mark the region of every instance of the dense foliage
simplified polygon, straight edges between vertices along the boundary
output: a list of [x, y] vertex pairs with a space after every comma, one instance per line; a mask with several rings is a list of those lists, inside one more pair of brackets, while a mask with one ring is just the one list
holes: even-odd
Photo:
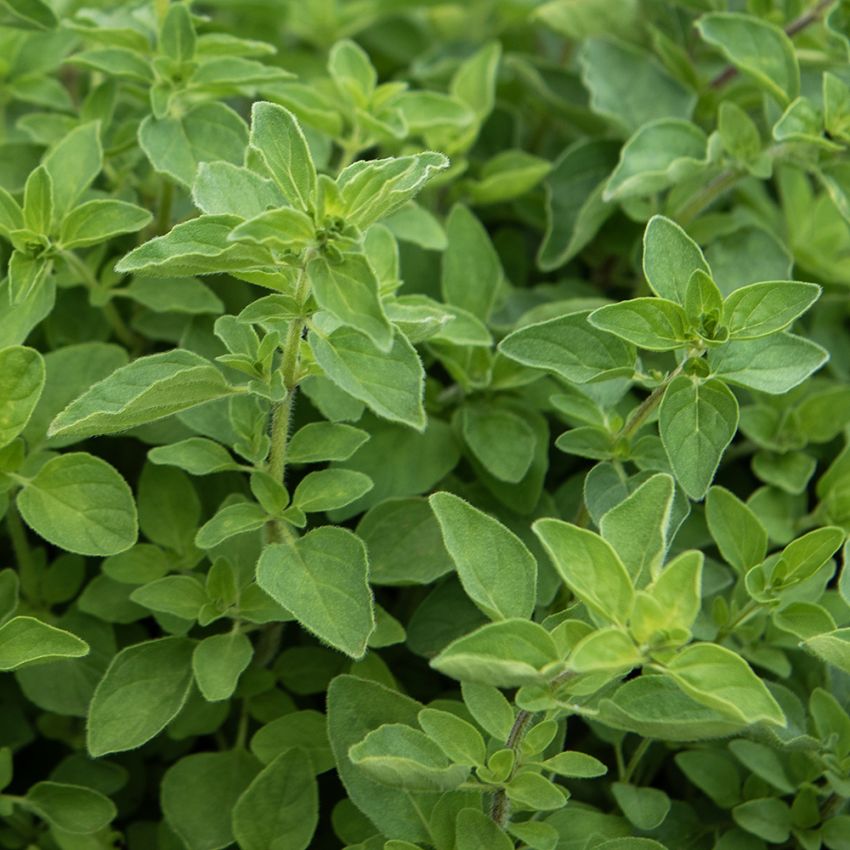
[[329, 0], [0, 0], [0, 598], [0, 847], [54, 850], [306, 850], [512, 850], [849, 850], [850, 839], [850, 569], [840, 567], [850, 516], [850, 300], [850, 2], [843, 0]]

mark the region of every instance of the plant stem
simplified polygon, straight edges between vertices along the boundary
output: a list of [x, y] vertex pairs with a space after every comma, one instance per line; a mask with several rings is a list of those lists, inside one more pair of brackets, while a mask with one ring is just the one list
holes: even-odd
[[[137, 349], [139, 345], [139, 340], [126, 324], [117, 307], [110, 301], [106, 301], [102, 306], [103, 313], [114, 333], [121, 343], [131, 349]], [[77, 257], [75, 253], [66, 250], [61, 252], [61, 256], [68, 266], [79, 275], [85, 285], [93, 292], [101, 289], [100, 284], [86, 264]]]
[[621, 775], [621, 781], [625, 783], [629, 782], [641, 760], [651, 745], [652, 740], [648, 738], [644, 738], [640, 743], [632, 755]]
[[[289, 425], [293, 409], [294, 396], [297, 386], [300, 343], [305, 323], [304, 319], [300, 317], [291, 319], [283, 347], [280, 369], [287, 392], [286, 397], [274, 407], [272, 416], [271, 445], [266, 471], [277, 481], [283, 481], [286, 467], [286, 454], [289, 432]], [[296, 284], [295, 296], [298, 303], [302, 305], [306, 298], [308, 281], [305, 269], [310, 256], [305, 256]]]
[[245, 749], [250, 719], [248, 711], [249, 703], [250, 699], [246, 696], [242, 701], [237, 727], [237, 731], [233, 749]]
[[[787, 36], [791, 38], [812, 24], [818, 21], [827, 8], [833, 4], [836, 0], [819, 0], [810, 10], [788, 24], [784, 30]], [[709, 86], [713, 89], [721, 88], [737, 76], [739, 72], [738, 68], [730, 65], [710, 81]]]
[[22, 591], [28, 601], [36, 605], [39, 601], [39, 579], [38, 570], [27, 537], [26, 531], [15, 503], [13, 502], [8, 509], [6, 516], [6, 522], [11, 540]]
[[682, 371], [685, 360], [668, 374], [663, 383], [654, 389], [632, 413], [615, 437], [615, 441], [633, 436], [660, 403], [667, 388], [670, 384]]
[[677, 220], [684, 227], [695, 219], [698, 214], [741, 179], [742, 174], [738, 169], [730, 168], [720, 172], [673, 214], [673, 218]]
[[[533, 713], [525, 710], [519, 710], [507, 739], [505, 746], [516, 755], [520, 747], [523, 738], [533, 717]], [[490, 818], [498, 827], [503, 828], [507, 825], [510, 815], [510, 803], [505, 789], [501, 788], [494, 793], [490, 809]]]
[[749, 620], [761, 610], [761, 606], [756, 600], [750, 600], [739, 612], [733, 620], [720, 630], [717, 635], [716, 640], [719, 641], [729, 635], [737, 628]]
[[156, 227], [156, 231], [158, 235], [163, 235], [170, 229], [172, 215], [174, 195], [174, 185], [170, 179], [163, 177], [158, 208]]

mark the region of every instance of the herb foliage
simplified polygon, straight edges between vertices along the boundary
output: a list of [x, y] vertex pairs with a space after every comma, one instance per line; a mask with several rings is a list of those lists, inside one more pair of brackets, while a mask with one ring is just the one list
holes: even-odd
[[354, 850], [846, 850], [850, 847], [850, 575], [845, 564], [850, 516], [850, 348], [847, 343], [850, 227], [850, 4], [845, 0], [413, 0], [230, 2], [1, 0], [0, 162], [0, 640], [0, 847], [54, 850], [296, 850], [342, 846]]

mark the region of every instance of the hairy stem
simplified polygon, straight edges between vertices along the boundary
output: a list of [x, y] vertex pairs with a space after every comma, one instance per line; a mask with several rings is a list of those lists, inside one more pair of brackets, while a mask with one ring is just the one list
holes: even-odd
[[[524, 736], [533, 717], [533, 713], [525, 710], [519, 710], [505, 744], [516, 756], [518, 752]], [[502, 829], [506, 826], [510, 817], [510, 803], [505, 789], [501, 788], [494, 793], [490, 809], [490, 819]]]
[[[283, 481], [286, 467], [286, 455], [289, 433], [289, 425], [293, 410], [294, 394], [297, 388], [300, 343], [305, 323], [304, 319], [299, 317], [291, 320], [283, 347], [280, 370], [287, 393], [285, 398], [275, 406], [272, 414], [271, 447], [268, 460], [267, 472], [278, 481]], [[301, 305], [306, 298], [308, 282], [306, 272], [306, 267], [309, 257], [305, 257], [297, 279], [295, 298]]]

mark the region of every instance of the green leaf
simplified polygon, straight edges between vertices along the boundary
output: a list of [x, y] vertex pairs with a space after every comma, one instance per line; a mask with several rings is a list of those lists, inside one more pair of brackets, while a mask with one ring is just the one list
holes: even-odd
[[234, 809], [241, 796], [255, 779], [259, 771], [259, 766], [255, 758], [240, 748], [231, 751], [194, 753], [174, 762], [164, 774], [160, 787], [160, 804], [166, 822], [188, 850], [220, 850], [232, 844], [235, 837], [231, 820]]
[[658, 296], [685, 305], [688, 285], [694, 272], [699, 270], [709, 275], [711, 271], [699, 247], [678, 224], [662, 216], [654, 216], [647, 225], [643, 240], [643, 271], [650, 286]]
[[40, 354], [34, 349], [21, 346], [14, 346], [0, 349], [0, 447], [8, 445], [23, 431], [31, 417], [40, 398], [45, 384], [46, 376], [45, 364]]
[[374, 484], [368, 476], [356, 471], [344, 469], [327, 469], [311, 472], [300, 481], [293, 495], [292, 504], [306, 513], [328, 511], [344, 507], [371, 490]]
[[603, 195], [604, 201], [619, 200], [659, 192], [685, 179], [692, 178], [705, 168], [707, 155], [707, 139], [703, 131], [692, 122], [676, 119], [661, 119], [641, 126], [627, 142], [621, 152], [619, 162], [608, 180]]
[[546, 199], [546, 230], [537, 255], [537, 264], [541, 270], [548, 271], [558, 268], [574, 257], [591, 241], [607, 218], [613, 213], [615, 207], [602, 199], [604, 184], [616, 164], [619, 147], [614, 141], [597, 139], [581, 139], [568, 147], [554, 163], [544, 183]]
[[195, 545], [203, 549], [211, 549], [226, 540], [234, 536], [262, 528], [269, 520], [268, 513], [259, 505], [253, 502], [238, 502], [227, 504], [218, 510], [216, 514], [199, 529], [195, 538]]
[[719, 49], [727, 59], [768, 91], [784, 106], [799, 95], [800, 75], [794, 46], [790, 39], [779, 27], [751, 15], [718, 12], [706, 15], [699, 19], [696, 25], [703, 39]]
[[124, 79], [150, 85], [154, 79], [151, 67], [140, 54], [130, 49], [116, 46], [82, 51], [69, 58], [69, 63], [106, 74], [117, 79]]
[[103, 159], [103, 152], [100, 140], [99, 125], [96, 121], [81, 125], [66, 135], [62, 139], [48, 154], [44, 160], [44, 165], [52, 180], [54, 208], [57, 218], [61, 219], [73, 208], [101, 171]]
[[7, 671], [18, 669], [26, 665], [49, 662], [66, 658], [78, 658], [89, 654], [89, 646], [86, 642], [70, 632], [54, 627], [29, 616], [16, 616], [4, 623], [0, 628], [0, 670]]
[[444, 543], [455, 564], [457, 572], [465, 591], [476, 605], [492, 620], [531, 617], [536, 601], [537, 564], [534, 557], [516, 536], [495, 519], [482, 512], [450, 493], [441, 492], [431, 496], [429, 501], [440, 525]]
[[174, 350], [139, 358], [95, 384], [81, 396], [67, 406], [53, 421], [48, 436], [83, 438], [94, 435], [117, 433], [226, 396], [234, 392], [217, 368], [204, 358], [185, 349]]
[[59, 239], [61, 246], [66, 249], [73, 249], [90, 246], [113, 238], [118, 235], [137, 232], [147, 226], [152, 220], [152, 215], [146, 210], [133, 204], [111, 199], [97, 199], [82, 204], [74, 208], [62, 221]]
[[696, 100], [695, 95], [667, 73], [649, 54], [628, 44], [607, 37], [585, 39], [579, 54], [582, 79], [590, 94], [590, 104], [593, 111], [604, 116], [625, 134], [631, 133], [652, 120], [669, 118], [689, 119]]
[[600, 704], [600, 715], [606, 724], [614, 728], [665, 741], [691, 741], [725, 737], [736, 733], [745, 725], [744, 721], [703, 704], [690, 696], [671, 679], [660, 675], [644, 674], [620, 686], [611, 697], [603, 699]]
[[117, 810], [110, 799], [97, 791], [90, 788], [50, 781], [43, 781], [35, 784], [28, 789], [25, 799], [27, 808], [31, 808], [42, 818], [58, 829], [73, 835], [84, 835], [96, 833], [110, 824], [117, 815]]
[[272, 598], [292, 613], [300, 623], [330, 645], [355, 658], [363, 657], [369, 637], [374, 628], [371, 592], [367, 583], [368, 567], [366, 550], [359, 538], [345, 528], [323, 527], [314, 530], [290, 544], [274, 544], [265, 548], [257, 565], [257, 582]]
[[87, 453], [77, 452], [54, 457], [41, 467], [37, 474], [28, 481], [17, 500], [18, 508], [25, 521], [40, 535], [50, 542], [72, 552], [87, 555], [112, 555], [130, 548], [136, 542], [138, 526], [135, 504], [127, 483], [113, 467], [101, 459]]
[[312, 463], [324, 461], [346, 461], [370, 438], [368, 432], [343, 423], [323, 422], [314, 422], [303, 426], [290, 437], [287, 447], [287, 458], [290, 463]]
[[377, 348], [384, 352], [389, 351], [393, 344], [393, 332], [384, 312], [380, 298], [378, 280], [365, 256], [361, 254], [345, 253], [341, 263], [331, 263], [321, 257], [312, 260], [307, 267], [307, 272], [315, 299], [320, 308], [329, 312], [345, 325], [358, 330], [370, 338]]
[[471, 682], [463, 682], [461, 687], [464, 703], [474, 719], [489, 735], [502, 740], [507, 739], [515, 719], [514, 711], [506, 698], [495, 687]]
[[285, 841], [286, 850], [305, 850], [309, 846], [318, 822], [319, 814], [318, 788], [308, 760], [300, 749], [290, 749], [280, 755], [260, 772], [237, 800], [232, 812], [233, 834], [241, 850], [269, 850], [280, 845], [281, 840]]
[[49, 236], [53, 231], [54, 208], [54, 196], [52, 179], [46, 167], [42, 165], [33, 171], [27, 179], [24, 190], [23, 212], [25, 227], [36, 235]]
[[187, 6], [180, 4], [169, 5], [161, 24], [159, 35], [159, 48], [164, 55], [178, 62], [188, 62], [195, 56], [196, 37], [191, 15]]
[[379, 782], [412, 790], [429, 791], [451, 790], [461, 784], [469, 773], [467, 765], [452, 764], [437, 744], [421, 731], [403, 724], [396, 723], [383, 725], [371, 732], [360, 742], [350, 748], [349, 755], [353, 763], [366, 771]]
[[400, 333], [394, 336], [392, 348], [387, 352], [383, 352], [361, 334], [353, 330], [342, 328], [325, 337], [312, 330], [309, 336], [309, 343], [318, 363], [332, 382], [353, 397], [362, 401], [380, 417], [408, 425], [422, 431], [426, 423], [422, 400], [424, 374], [421, 362], [412, 345]]
[[445, 302], [462, 308], [487, 321], [504, 287], [504, 272], [498, 255], [485, 228], [467, 207], [457, 204], [450, 211], [447, 222], [448, 247], [443, 255], [441, 277], [441, 291]]
[[681, 553], [667, 564], [646, 591], [664, 612], [665, 628], [689, 630], [693, 627], [701, 606], [703, 555], [700, 551], [690, 550]]
[[825, 822], [822, 827], [821, 832], [825, 846], [832, 850], [846, 850], [850, 845], [848, 838], [850, 835], [850, 816], [846, 815], [836, 815]]
[[299, 210], [289, 207], [262, 211], [235, 227], [227, 240], [264, 246], [270, 250], [290, 254], [297, 254], [306, 248], [316, 237], [315, 227], [310, 216]]
[[571, 383], [586, 383], [597, 379], [632, 374], [636, 353], [631, 345], [610, 334], [593, 327], [587, 320], [588, 312], [570, 314], [520, 328], [507, 336], [499, 345], [499, 350], [509, 358], [524, 365], [549, 371]]
[[175, 466], [192, 474], [199, 476], [236, 468], [237, 463], [223, 446], [211, 440], [200, 437], [192, 437], [170, 445], [153, 447], [148, 453], [148, 460], [155, 464]]
[[634, 589], [627, 570], [613, 548], [598, 535], [591, 531], [556, 519], [540, 519], [531, 526], [543, 545], [558, 573], [569, 588], [600, 621], [625, 624], [630, 616], [634, 601]]
[[610, 627], [594, 631], [582, 638], [573, 649], [567, 661], [569, 669], [577, 673], [613, 672], [622, 673], [641, 664], [643, 656], [633, 640], [618, 627]]
[[595, 778], [605, 775], [608, 770], [607, 766], [593, 756], [577, 751], [563, 751], [541, 763], [545, 770], [569, 778]]
[[225, 310], [221, 301], [206, 285], [196, 278], [186, 277], [158, 279], [154, 278], [135, 277], [122, 293], [137, 303], [156, 313], [175, 313], [187, 315], [220, 314]]
[[23, 229], [24, 225], [23, 214], [21, 207], [12, 195], [0, 186], [0, 233], [4, 238], [9, 239], [9, 232]]
[[460, 419], [464, 441], [483, 466], [497, 479], [516, 484], [524, 478], [533, 461], [536, 445], [536, 435], [526, 420], [507, 408], [489, 404], [465, 404], [461, 410]]
[[22, 23], [34, 28], [47, 30], [55, 28], [58, 22], [55, 12], [42, 0], [3, 0], [2, 7]]
[[463, 188], [474, 205], [486, 205], [510, 201], [529, 192], [548, 174], [552, 167], [550, 162], [520, 149], [510, 149], [499, 152], [482, 166], [480, 178], [463, 182]]
[[718, 132], [727, 153], [750, 170], [756, 176], [769, 176], [769, 170], [767, 175], [756, 175], [762, 156], [763, 145], [758, 127], [749, 115], [733, 101], [723, 101], [720, 105], [718, 112]]
[[804, 452], [796, 452], [776, 453], [764, 451], [759, 451], [753, 457], [751, 465], [754, 473], [764, 482], [792, 494], [799, 494], [804, 492], [816, 469], [817, 461], [814, 457]]
[[687, 346], [689, 339], [690, 323], [684, 309], [675, 302], [655, 297], [642, 297], [604, 306], [592, 312], [588, 317], [588, 321], [597, 328], [615, 335], [641, 348], [656, 351], [667, 351]]
[[185, 575], [177, 575], [164, 577], [139, 587], [130, 594], [131, 601], [157, 612], [164, 613], [183, 619], [193, 621], [197, 618], [201, 609], [207, 603], [207, 597], [202, 583], [197, 577]]
[[469, 808], [464, 808], [457, 814], [456, 823], [456, 829], [455, 850], [512, 850], [514, 843], [504, 831], [489, 817], [480, 810]]
[[527, 684], [539, 684], [560, 672], [558, 649], [549, 633], [538, 624], [522, 619], [509, 619], [486, 625], [471, 633], [452, 642], [430, 663], [436, 670], [459, 680], [507, 688]]
[[822, 288], [814, 284], [791, 281], [776, 281], [751, 284], [737, 289], [727, 297], [723, 306], [723, 322], [727, 326], [731, 339], [753, 339], [766, 336], [786, 328], [797, 318], [809, 309], [819, 296]]
[[681, 650], [666, 666], [667, 671], [684, 691], [696, 700], [727, 715], [749, 724], [761, 722], [784, 726], [786, 721], [783, 711], [764, 684], [741, 657], [730, 650], [714, 644], [700, 643], [691, 645]]
[[523, 807], [538, 811], [542, 811], [559, 809], [566, 803], [567, 795], [561, 788], [538, 773], [530, 772], [521, 772], [514, 775], [506, 787], [508, 798]]
[[469, 766], [484, 765], [486, 758], [486, 748], [482, 736], [474, 726], [450, 712], [425, 707], [418, 715], [419, 724], [431, 740], [435, 742], [452, 762]]
[[674, 482], [671, 476], [664, 474], [657, 474], [648, 479], [624, 500], [603, 515], [600, 524], [601, 535], [616, 551], [634, 582], [640, 586], [647, 577], [655, 577], [660, 569], [668, 544], [668, 529], [674, 497]]
[[316, 170], [305, 137], [297, 120], [293, 114], [281, 106], [266, 102], [256, 102], [252, 107], [250, 138], [250, 147], [260, 155], [272, 178], [291, 205], [306, 212], [311, 212], [315, 209], [317, 186]]
[[731, 492], [719, 486], [714, 486], [709, 489], [705, 503], [706, 517], [709, 530], [725, 560], [739, 572], [743, 573], [764, 560], [767, 550], [767, 532], [758, 518], [749, 507]]
[[301, 711], [292, 711], [276, 718], [262, 727], [251, 739], [251, 751], [267, 766], [281, 754], [294, 748], [299, 748], [307, 754], [314, 774], [325, 772], [333, 768], [335, 763], [329, 746], [326, 716], [317, 711], [309, 709]]
[[[8, 266], [8, 282], [11, 306], [20, 307], [24, 302], [37, 303], [42, 300], [38, 298], [44, 290], [45, 279], [50, 269], [50, 264], [42, 258], [33, 258], [19, 251], [13, 251]], [[51, 296], [42, 301], [42, 306], [46, 300], [49, 306], [52, 302]], [[27, 334], [21, 334], [20, 341], [25, 338]]]
[[450, 161], [441, 153], [425, 152], [418, 154], [367, 161], [363, 160], [354, 163], [343, 170], [337, 179], [340, 201], [340, 213], [347, 222], [363, 230], [375, 222], [394, 213], [417, 195], [434, 174], [447, 168]]
[[180, 117], [157, 118], [152, 115], [147, 116], [140, 125], [138, 135], [139, 145], [155, 170], [187, 188], [191, 188], [195, 181], [200, 163], [223, 160], [241, 166], [248, 138], [248, 130], [242, 118], [231, 108], [220, 102], [208, 102], [195, 105]]
[[686, 290], [684, 303], [686, 315], [690, 321], [702, 335], [713, 338], [722, 310], [722, 294], [713, 279], [701, 269], [697, 269], [690, 277]]
[[696, 749], [678, 752], [674, 758], [676, 764], [690, 781], [722, 808], [731, 808], [740, 801], [741, 789], [740, 770], [731, 756], [721, 750], [713, 749]]
[[501, 45], [498, 41], [491, 41], [481, 47], [467, 59], [461, 63], [451, 80], [449, 87], [449, 94], [469, 107], [476, 115], [479, 121], [454, 143], [461, 150], [468, 148], [476, 138], [479, 129], [484, 120], [492, 112], [495, 102], [495, 91], [498, 68], [502, 50]]
[[723, 454], [736, 432], [739, 414], [737, 401], [731, 391], [719, 380], [700, 382], [687, 376], [678, 376], [668, 385], [662, 400], [659, 415], [659, 432], [676, 479], [691, 499], [699, 500], [704, 497], [713, 479]]
[[161, 732], [183, 707], [192, 684], [191, 662], [194, 642], [185, 638], [168, 637], [127, 647], [115, 656], [95, 691], [89, 709], [87, 725], [87, 744], [89, 752], [93, 757], [135, 749]]
[[392, 498], [380, 502], [369, 510], [359, 522], [356, 531], [367, 547], [369, 554], [371, 583], [383, 585], [428, 584], [455, 568], [454, 564], [444, 546], [440, 527], [427, 500], [418, 498]]
[[594, 850], [668, 850], [665, 846], [652, 839], [646, 838], [624, 837], [605, 841], [594, 846]]
[[757, 836], [773, 844], [780, 844], [788, 840], [790, 833], [792, 822], [791, 810], [785, 802], [775, 798], [762, 798], [749, 800], [736, 806], [732, 811], [733, 818], [738, 825], [749, 833]]
[[777, 562], [773, 565], [770, 575], [772, 584], [779, 584], [787, 586], [793, 583], [801, 582], [813, 576], [837, 551], [845, 541], [846, 535], [843, 529], [833, 526], [828, 526], [811, 531], [788, 544], [783, 550]]
[[850, 628], [840, 628], [831, 632], [814, 636], [803, 643], [805, 648], [823, 660], [846, 673], [850, 673]]
[[828, 352], [817, 344], [807, 339], [787, 333], [779, 333], [758, 340], [734, 341], [709, 352], [708, 361], [714, 375], [730, 383], [774, 395], [784, 394], [798, 385], [821, 367], [829, 358]]
[[742, 738], [729, 743], [729, 748], [738, 760], [749, 770], [784, 794], [795, 793], [796, 789], [796, 784], [792, 782], [787, 775], [783, 760], [777, 751], [766, 744]]
[[622, 782], [616, 782], [611, 785], [612, 792], [620, 808], [626, 816], [639, 830], [652, 830], [658, 828], [665, 820], [670, 810], [671, 802], [667, 794], [659, 789], [648, 787], [641, 787]]
[[232, 215], [244, 219], [250, 219], [260, 215], [270, 208], [282, 208], [285, 202], [284, 197], [273, 182], [244, 167], [224, 161], [200, 162], [192, 188], [192, 199], [196, 206], [206, 215]]
[[206, 700], [210, 702], [225, 700], [232, 696], [240, 676], [249, 665], [253, 657], [253, 647], [248, 637], [238, 631], [225, 634], [219, 634], [206, 637], [195, 647], [192, 658], [192, 666], [195, 679], [199, 689]]
[[374, 681], [341, 674], [333, 680], [328, 689], [328, 730], [338, 772], [346, 788], [350, 800], [381, 830], [404, 840], [424, 843], [431, 840], [428, 824], [428, 818], [436, 800], [434, 794], [420, 794], [395, 786], [384, 785], [374, 780], [368, 773], [352, 763], [348, 755], [350, 747], [360, 742], [373, 730], [385, 724], [400, 723], [413, 727], [417, 724], [417, 715], [422, 706], [415, 701]]
[[157, 277], [218, 273], [228, 271], [240, 272], [263, 264], [267, 260], [264, 252], [258, 255], [258, 247], [227, 241], [233, 229], [240, 221], [231, 215], [207, 215], [177, 225], [166, 235], [150, 240], [129, 253], [116, 264], [115, 269], [120, 273], [133, 273]]
[[376, 87], [378, 76], [367, 54], [356, 42], [344, 38], [331, 48], [328, 59], [328, 72], [343, 94], [361, 107], [367, 107]]

